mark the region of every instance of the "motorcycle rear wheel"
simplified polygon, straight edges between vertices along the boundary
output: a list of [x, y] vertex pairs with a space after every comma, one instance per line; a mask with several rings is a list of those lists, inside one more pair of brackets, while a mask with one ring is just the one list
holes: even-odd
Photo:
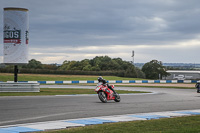
[[107, 97], [105, 92], [101, 91], [98, 93], [98, 95], [99, 99], [104, 103], [108, 102], [107, 101]]

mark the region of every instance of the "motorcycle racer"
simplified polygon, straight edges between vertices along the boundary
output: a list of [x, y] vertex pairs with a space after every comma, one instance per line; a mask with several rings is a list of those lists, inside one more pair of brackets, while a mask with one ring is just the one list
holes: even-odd
[[114, 92], [114, 95], [116, 95], [116, 93], [114, 89], [106, 82], [106, 80], [101, 77], [103, 76], [99, 76], [98, 78], [98, 82], [100, 82], [97, 84], [101, 84], [105, 86], [106, 86]]

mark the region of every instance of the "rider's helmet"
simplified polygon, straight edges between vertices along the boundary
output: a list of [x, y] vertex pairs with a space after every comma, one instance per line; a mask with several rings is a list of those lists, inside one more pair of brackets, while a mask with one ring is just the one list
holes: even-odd
[[103, 80], [102, 76], [99, 76], [98, 79], [99, 83], [100, 82]]

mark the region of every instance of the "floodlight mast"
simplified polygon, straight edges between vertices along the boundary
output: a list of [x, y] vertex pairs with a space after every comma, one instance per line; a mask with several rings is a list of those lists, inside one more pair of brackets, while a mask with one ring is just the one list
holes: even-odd
[[134, 53], [134, 49], [132, 52], [132, 56], [131, 56], [133, 59], [132, 60], [132, 64], [134, 64]]

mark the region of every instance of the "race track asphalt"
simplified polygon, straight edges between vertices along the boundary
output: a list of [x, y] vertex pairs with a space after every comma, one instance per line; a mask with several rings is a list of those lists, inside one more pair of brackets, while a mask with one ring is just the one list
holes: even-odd
[[[125, 114], [142, 113], [156, 112], [167, 111], [188, 110], [195, 109], [200, 109], [200, 94], [196, 93], [196, 89], [188, 89], [156, 88], [130, 87], [116, 87], [116, 89], [136, 90], [143, 91], [150, 91], [155, 93], [149, 94], [121, 95], [121, 99], [122, 99], [120, 103], [115, 103], [114, 101], [110, 101], [107, 103], [103, 103], [98, 99], [97, 95], [65, 96], [27, 96], [5, 97], [0, 97], [0, 126], [3, 126], [17, 124], [37, 122], [49, 121], [69, 119], [82, 118], [100, 116], [121, 115]], [[64, 85], [40, 85], [44, 88], [50, 87], [68, 88], [89, 88], [94, 90], [95, 86], [86, 86]]]

